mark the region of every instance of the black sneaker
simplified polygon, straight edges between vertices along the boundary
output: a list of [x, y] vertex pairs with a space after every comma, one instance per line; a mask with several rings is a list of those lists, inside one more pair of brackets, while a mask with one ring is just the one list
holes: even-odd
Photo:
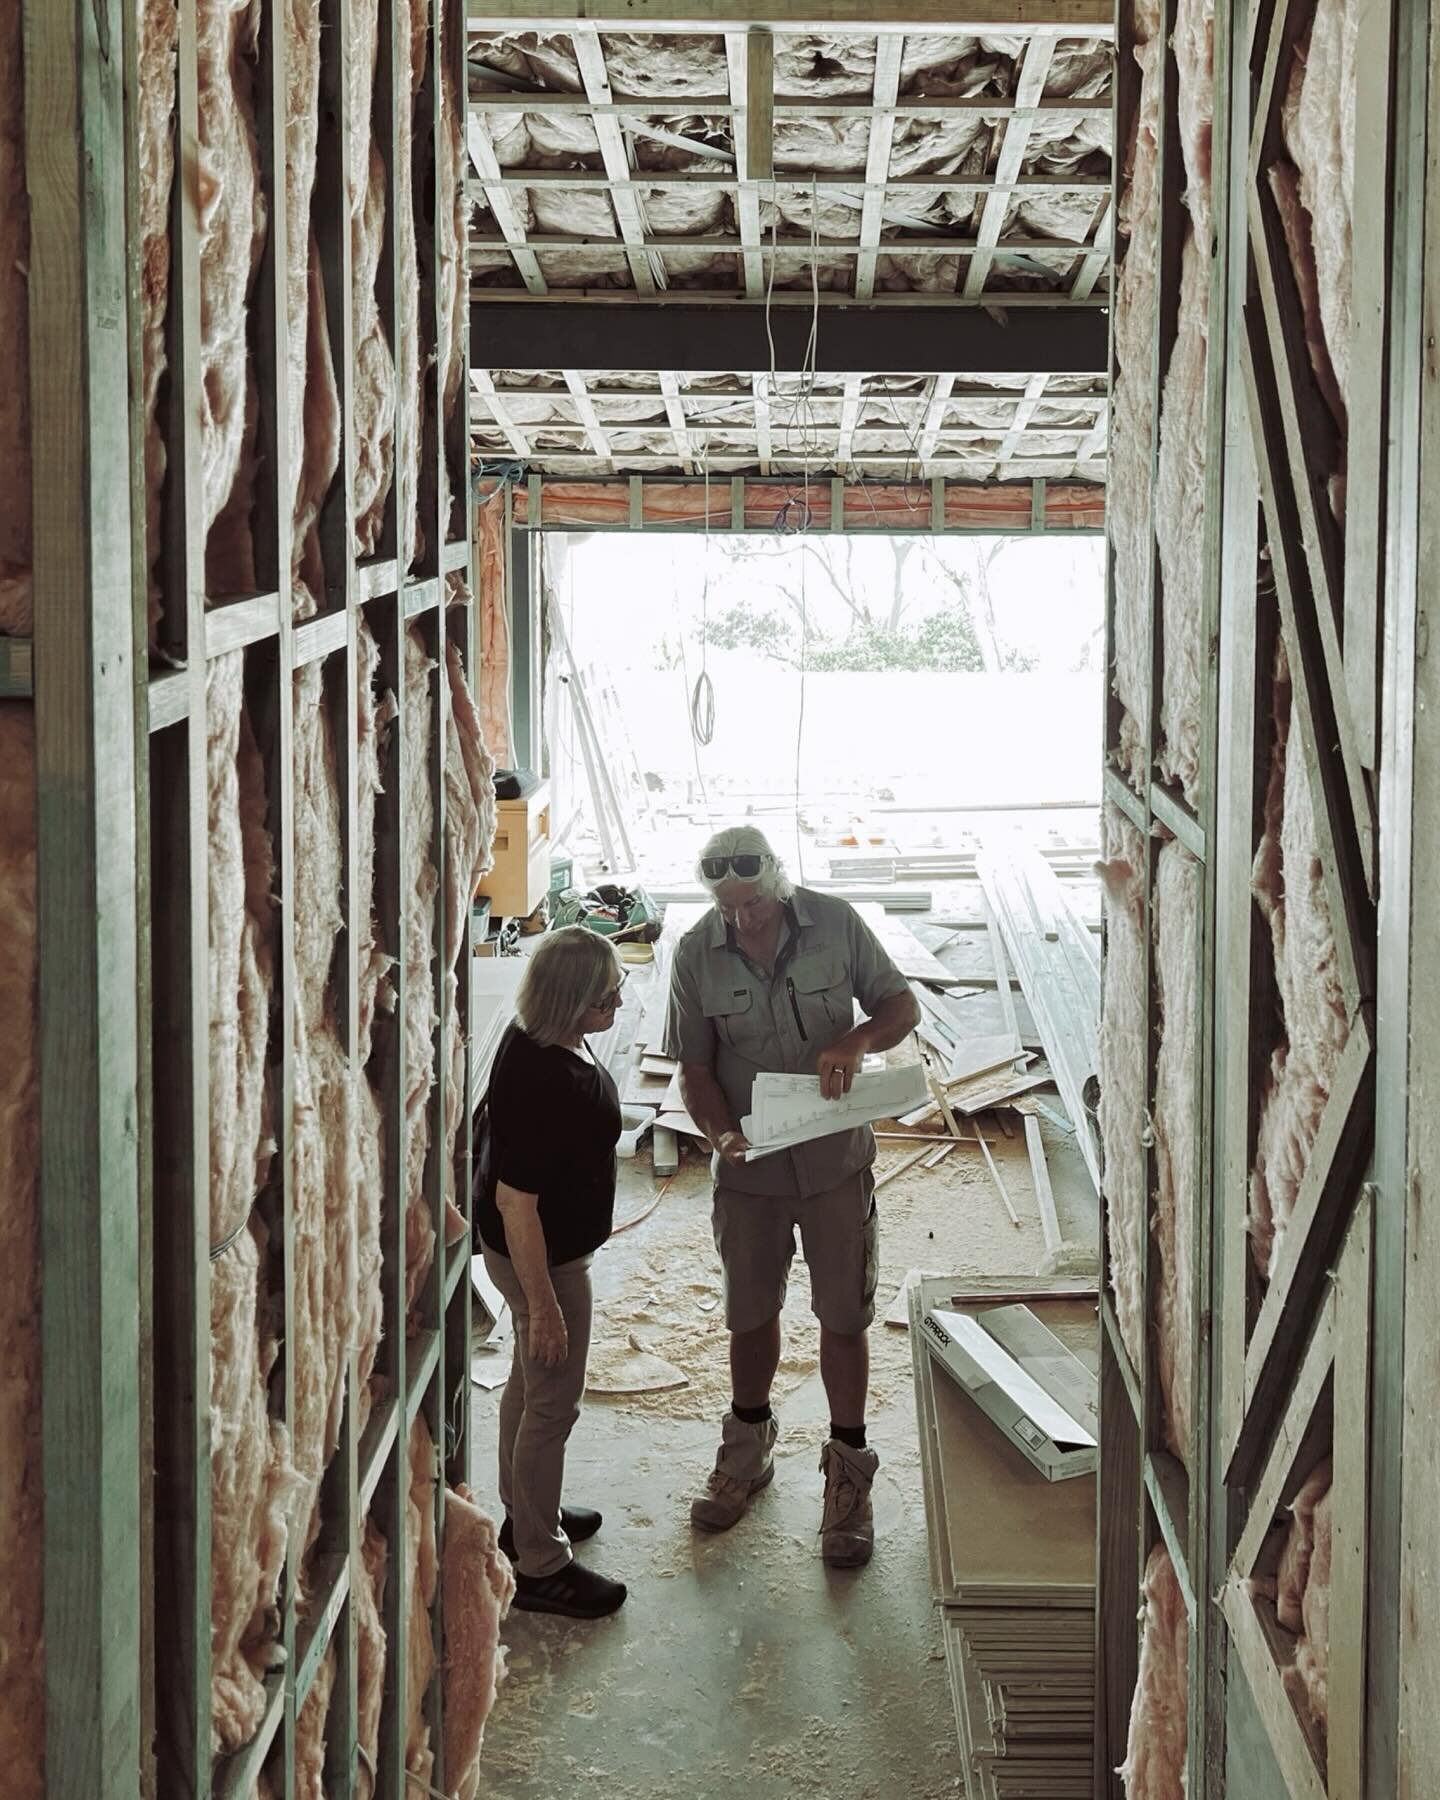
[[[561, 1506], [561, 1526], [572, 1543], [584, 1542], [597, 1534], [603, 1522], [602, 1516], [598, 1511], [581, 1507], [571, 1508]], [[499, 1548], [513, 1564], [515, 1556], [513, 1520], [507, 1515], [498, 1535]]]
[[627, 1599], [627, 1587], [573, 1560], [562, 1569], [548, 1576], [536, 1578], [517, 1575], [514, 1605], [517, 1610], [547, 1613], [578, 1619], [598, 1619], [615, 1613]]

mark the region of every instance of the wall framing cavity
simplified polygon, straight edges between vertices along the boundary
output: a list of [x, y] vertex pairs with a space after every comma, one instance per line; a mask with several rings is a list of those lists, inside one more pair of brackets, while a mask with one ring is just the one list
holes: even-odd
[[[0, 697], [7, 823], [34, 834], [29, 892], [6, 881], [7, 920], [30, 923], [1, 971], [18, 1041], [2, 1126], [14, 1191], [4, 1223], [32, 1242], [36, 1313], [11, 1312], [42, 1354], [6, 1356], [32, 1427], [14, 1437], [36, 1513], [28, 1576], [7, 1580], [7, 1651], [28, 1667], [26, 1693], [0, 1685], [0, 1723], [20, 1792], [290, 1799], [303, 1793], [405, 1795], [418, 1777], [442, 1788], [466, 1780], [475, 1745], [446, 1773], [446, 1497], [469, 1473], [468, 898], [488, 856], [494, 790], [469, 690], [478, 666], [471, 570], [463, 188], [464, 17], [452, 0], [265, 4], [242, 16], [197, 0], [16, 8], [5, 145], [30, 199], [6, 215], [29, 249], [3, 296], [28, 392], [0, 435], [26, 540], [4, 545]], [[489, 1525], [466, 1536], [467, 1554], [493, 1554]]]

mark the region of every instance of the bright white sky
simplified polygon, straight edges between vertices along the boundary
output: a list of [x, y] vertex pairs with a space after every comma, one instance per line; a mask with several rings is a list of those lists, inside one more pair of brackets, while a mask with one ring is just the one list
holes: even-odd
[[[744, 601], [762, 610], [785, 610], [784, 590], [798, 596], [803, 569], [805, 603], [813, 628], [832, 638], [844, 637], [849, 615], [833, 586], [795, 538], [712, 538], [676, 534], [616, 533], [573, 538], [559, 586], [581, 667], [599, 660], [616, 669], [664, 666], [682, 630], [692, 661], [698, 644], [708, 565], [708, 605], [714, 614]], [[1011, 537], [988, 569], [998, 639], [1034, 657], [1036, 672], [1057, 675], [1100, 667], [1104, 580], [1103, 537]], [[978, 538], [912, 539], [901, 574], [905, 624], [962, 602], [947, 572], [967, 578], [974, 592], [977, 557], [993, 550], [995, 540]], [[845, 539], [814, 535], [807, 546], [879, 616], [888, 613], [894, 594], [897, 538]]]

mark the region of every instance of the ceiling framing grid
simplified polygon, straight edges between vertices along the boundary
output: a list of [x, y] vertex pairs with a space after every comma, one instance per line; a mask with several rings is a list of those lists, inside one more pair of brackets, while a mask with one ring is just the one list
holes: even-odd
[[[457, 876], [445, 819], [451, 649], [475, 673], [465, 403], [445, 409], [443, 295], [443, 82], [464, 95], [464, 18], [429, 0], [412, 141], [420, 279], [389, 224], [377, 292], [388, 342], [415, 334], [424, 391], [395, 394], [395, 470], [377, 557], [357, 561], [352, 475], [363, 426], [353, 396], [349, 8], [323, 0], [315, 228], [341, 416], [338, 468], [319, 516], [326, 580], [314, 616], [293, 623], [287, 238], [287, 8], [267, 2], [260, 12], [255, 94], [260, 198], [269, 225], [247, 318], [258, 408], [254, 539], [257, 592], [222, 597], [208, 592], [202, 492], [201, 221], [195, 181], [176, 178], [170, 222], [168, 362], [158, 417], [168, 453], [160, 549], [152, 573], [146, 535], [144, 410], [134, 403], [142, 238], [126, 199], [139, 180], [127, 105], [138, 90], [135, 14], [101, 0], [95, 7], [38, 7], [26, 22], [27, 148], [32, 194], [29, 332], [32, 417], [76, 422], [35, 435], [35, 642], [3, 645], [7, 697], [32, 697], [38, 746], [44, 1350], [46, 1781], [52, 1792], [127, 1800], [142, 1792], [248, 1800], [263, 1772], [278, 1800], [296, 1795], [296, 1726], [324, 1658], [335, 1656], [323, 1785], [328, 1794], [354, 1794], [358, 1777], [356, 1589], [369, 1579], [360, 1544], [368, 1514], [390, 1541], [382, 1623], [390, 1646], [374, 1793], [397, 1800], [414, 1791], [406, 1760], [411, 1593], [404, 1549], [412, 1486], [409, 1427], [423, 1414], [438, 1452], [432, 1492], [443, 1544], [445, 1486], [469, 1475], [469, 1237], [445, 1250], [447, 1188], [469, 1213], [469, 1132], [446, 1170], [448, 970], [470, 941], [448, 944], [444, 893]], [[295, 678], [318, 667], [335, 755], [344, 898], [326, 1001], [349, 1075], [369, 1080], [378, 1096], [386, 1149], [382, 1223], [383, 1387], [361, 1436], [353, 1349], [342, 1379], [340, 1436], [319, 1490], [319, 1536], [302, 1572], [304, 1519], [292, 1521], [259, 1731], [219, 1761], [212, 1752], [212, 1457], [233, 1420], [212, 1419], [212, 1268], [230, 1246], [211, 1242], [211, 676], [237, 653], [265, 781], [275, 908], [264, 945], [276, 981], [265, 1066], [274, 1154], [253, 1215], [261, 1221], [260, 1301], [278, 1345], [266, 1392], [271, 1426], [288, 1435], [296, 1410], [296, 893], [302, 857]], [[358, 632], [364, 619], [379, 645], [379, 680], [394, 699], [375, 834], [375, 908], [397, 1005], [376, 1019], [374, 1059], [361, 1071], [358, 1002], [373, 899], [359, 887]], [[438, 1247], [429, 1275], [407, 1308], [405, 992], [417, 955], [436, 991], [425, 1195]], [[415, 905], [406, 892], [407, 643], [437, 669], [425, 685], [428, 784], [438, 885], [429, 946], [413, 943]], [[380, 0], [381, 47], [373, 126], [387, 164], [387, 225], [409, 157], [396, 156], [412, 28], [410, 9]], [[199, 112], [197, 0], [179, 0], [175, 98], [181, 145], [195, 145]], [[422, 1701], [443, 1789], [443, 1619], [438, 1591], [431, 1618], [437, 1670]], [[402, 467], [414, 471], [425, 551], [407, 568], [399, 518]], [[160, 608], [150, 649], [146, 600]]]
[[1108, 407], [1105, 377], [1052, 377], [1046, 373], [982, 378], [862, 373], [817, 378], [801, 391], [796, 378], [734, 372], [698, 376], [664, 370], [622, 376], [576, 369], [518, 372], [473, 369], [471, 424], [481, 458], [499, 462], [508, 454], [545, 473], [574, 477], [677, 472], [707, 466], [715, 475], [842, 472], [863, 479], [1080, 480], [1094, 483], [1103, 476]]
[[[965, 373], [966, 330], [1043, 309], [1059, 343], [1079, 316], [1104, 307], [1111, 242], [1112, 15], [1089, 0], [1044, 10], [1013, 0], [978, 17], [857, 24], [845, 15], [744, 20], [725, 7], [700, 15], [524, 5], [473, 8], [469, 18], [473, 340], [489, 366], [475, 379], [473, 417], [482, 457], [572, 477], [686, 472], [851, 474], [873, 479], [1104, 480], [1105, 371], [1088, 383], [1050, 381], [1035, 390], [1022, 353], [1001, 380]], [[855, 359], [834, 392], [785, 385], [792, 349], [775, 349], [770, 366], [727, 374], [723, 356], [701, 379], [666, 358], [663, 324], [643, 350], [626, 344], [618, 314], [633, 306], [686, 308], [687, 319], [723, 304], [784, 315], [819, 304], [829, 337], [854, 323], [841, 309], [861, 309], [872, 344], [916, 309], [956, 311], [944, 356], [957, 370], [921, 360], [911, 384], [882, 382], [882, 368]], [[588, 356], [547, 374], [489, 347], [491, 321], [511, 336], [510, 312], [566, 302], [564, 341], [574, 339], [575, 307], [594, 314]], [[544, 341], [546, 312], [538, 311], [526, 336]], [[984, 32], [1005, 49], [977, 49]]]
[[[856, 259], [848, 297], [870, 304], [891, 305], [915, 278], [875, 288], [877, 258], [947, 259], [951, 275], [920, 279], [920, 291], [947, 293], [960, 304], [1028, 305], [1048, 286], [1050, 304], [1101, 305], [1094, 291], [1108, 254], [1110, 168], [1057, 169], [1029, 152], [1047, 123], [1110, 119], [1110, 91], [1045, 93], [1061, 45], [1092, 45], [1110, 34], [1109, 18], [1038, 30], [1022, 24], [1003, 28], [1024, 38], [1012, 93], [1001, 84], [970, 94], [900, 93], [907, 35], [900, 29], [873, 34], [873, 68], [866, 97], [807, 97], [775, 93], [776, 28], [726, 31], [716, 68], [723, 90], [615, 96], [604, 53], [608, 25], [571, 23], [557, 43], [578, 71], [577, 91], [526, 83], [486, 63], [487, 48], [534, 44], [518, 18], [506, 34], [477, 29], [472, 15], [471, 149], [477, 198], [494, 222], [471, 237], [477, 301], [525, 287], [535, 299], [561, 299], [593, 284], [565, 269], [562, 252], [602, 253], [611, 242], [638, 294], [671, 286], [664, 258], [702, 252], [731, 258], [729, 282], [683, 283], [690, 299], [764, 296], [775, 251], [795, 262], [810, 249], [808, 228], [761, 234], [762, 207], [801, 203], [812, 193], [854, 209], [854, 232], [820, 231], [817, 246], [826, 258]], [[945, 123], [968, 117], [989, 133], [989, 150], [956, 173], [894, 168], [896, 124]], [[817, 121], [866, 128], [865, 164], [852, 174], [828, 166], [777, 165], [774, 132]], [[648, 232], [643, 196], [668, 191], [730, 197], [736, 229]], [[563, 123], [567, 144], [596, 143], [556, 164], [502, 164], [495, 153], [497, 129], [542, 117]], [[556, 199], [610, 198], [611, 229], [574, 231], [524, 229], [519, 215], [532, 190]], [[1080, 230], [1073, 236], [1045, 234], [1009, 217], [1019, 201], [1072, 198]], [[946, 195], [970, 195], [977, 218], [972, 231], [936, 228], [923, 211]], [[688, 165], [642, 166], [636, 144], [657, 145], [688, 156]], [[1009, 259], [1050, 271], [1050, 281], [1005, 281]], [[708, 128], [688, 134], [678, 127], [689, 121]]]

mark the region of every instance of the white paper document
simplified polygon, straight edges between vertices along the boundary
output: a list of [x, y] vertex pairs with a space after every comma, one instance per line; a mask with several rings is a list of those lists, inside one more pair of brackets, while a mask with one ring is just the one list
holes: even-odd
[[826, 1099], [816, 1076], [761, 1073], [755, 1077], [752, 1092], [752, 1110], [741, 1122], [741, 1129], [751, 1146], [748, 1161], [814, 1139], [849, 1130], [911, 1109], [928, 1095], [924, 1069], [917, 1063], [856, 1076], [849, 1094], [837, 1099]]

